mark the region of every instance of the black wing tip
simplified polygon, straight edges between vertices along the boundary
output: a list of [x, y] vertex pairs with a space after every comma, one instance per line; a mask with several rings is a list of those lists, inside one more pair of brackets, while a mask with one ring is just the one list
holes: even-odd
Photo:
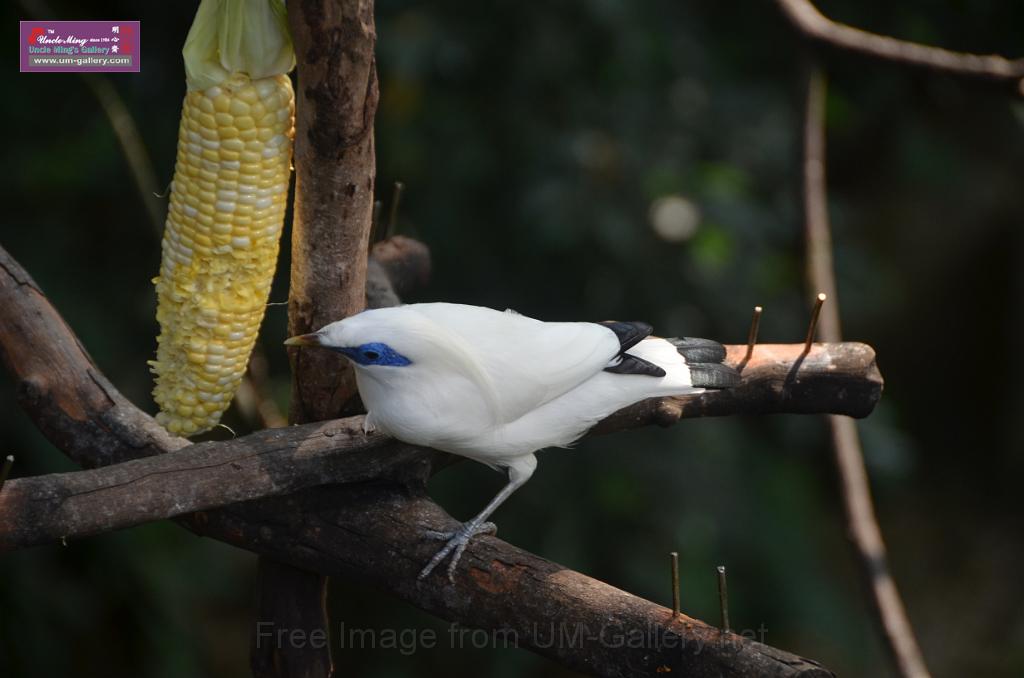
[[653, 327], [646, 323], [637, 321], [631, 322], [609, 321], [596, 323], [603, 326], [614, 332], [620, 344], [620, 352], [623, 353], [653, 333]]
[[613, 366], [606, 367], [604, 371], [617, 374], [631, 374], [658, 377], [665, 377], [667, 373], [665, 369], [649, 361], [627, 353], [623, 353], [621, 362]]

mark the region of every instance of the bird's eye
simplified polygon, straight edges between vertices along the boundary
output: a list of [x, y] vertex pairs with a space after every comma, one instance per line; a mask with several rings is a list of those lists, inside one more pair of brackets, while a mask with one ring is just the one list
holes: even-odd
[[375, 361], [381, 356], [377, 351], [368, 350], [363, 352], [363, 356], [370, 361]]

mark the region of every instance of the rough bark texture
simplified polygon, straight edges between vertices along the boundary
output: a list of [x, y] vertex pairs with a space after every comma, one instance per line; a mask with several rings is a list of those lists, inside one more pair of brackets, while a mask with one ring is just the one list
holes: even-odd
[[[10, 480], [0, 496], [0, 551], [49, 542], [68, 536], [84, 536], [243, 501], [284, 494], [319, 485], [370, 481], [420, 459], [435, 467], [447, 455], [415, 448], [362, 430], [362, 417], [265, 430], [233, 440], [193, 444], [170, 435], [126, 401], [98, 372], [70, 330], [23, 270], [0, 248], [0, 303], [13, 321], [0, 326], [0, 355], [19, 382], [19, 393], [34, 393], [21, 401], [44, 434], [86, 467], [103, 466], [94, 470]], [[666, 426], [691, 417], [765, 413], [836, 413], [866, 417], [881, 396], [882, 382], [871, 347], [858, 343], [816, 344], [804, 355], [802, 345], [758, 345], [747, 362], [745, 345], [728, 346], [727, 361], [742, 369], [743, 381], [737, 388], [686, 397], [647, 400], [616, 413], [594, 428], [596, 434], [654, 424]]]
[[179, 448], [189, 444], [187, 440], [173, 436], [149, 417], [123, 420], [125, 411], [138, 411], [102, 375], [76, 337], [33, 280], [6, 251], [0, 249], [0, 358], [17, 385], [17, 399], [20, 405], [49, 440], [77, 463], [86, 468], [108, 465]]
[[684, 614], [674, 619], [671, 610], [518, 549], [494, 537], [478, 538], [467, 551], [451, 585], [442, 574], [419, 582], [415, 574], [437, 549], [437, 541], [422, 538], [422, 530], [452, 528], [457, 523], [423, 494], [426, 467], [418, 477], [410, 477], [405, 484], [381, 483], [312, 490], [299, 502], [293, 496], [262, 502], [257, 510], [233, 506], [212, 515], [204, 525], [219, 538], [228, 535], [277, 558], [340, 577], [359, 573], [360, 578], [458, 625], [488, 630], [491, 646], [529, 648], [583, 674], [608, 677], [671, 675], [706, 677], [731, 675], [754, 676], [832, 676], [817, 663], [751, 640], [757, 629], [745, 630], [746, 635], [728, 634]]
[[65, 538], [82, 537], [198, 511], [288, 493], [320, 485], [364, 482], [394, 474], [395, 470], [413, 460], [441, 454], [403, 444], [378, 434], [363, 434], [361, 417], [266, 430], [233, 440], [189, 445], [176, 451], [89, 470], [9, 480], [0, 496], [0, 551], [55, 542]]
[[[373, 124], [378, 98], [374, 51], [376, 37], [372, 1], [301, 0], [289, 4], [289, 18], [299, 66], [295, 156], [296, 177], [289, 304], [289, 330], [292, 335], [310, 332], [364, 308], [368, 242], [374, 198], [375, 169]], [[292, 351], [294, 381], [291, 417], [295, 424], [338, 417], [355, 390], [354, 379], [342, 356], [325, 351]]]
[[[370, 0], [301, 0], [289, 4], [289, 21], [297, 58], [297, 111], [295, 153], [296, 183], [293, 217], [289, 304], [289, 332], [293, 335], [307, 333], [364, 309], [366, 301], [367, 254], [374, 198], [375, 168], [373, 122], [379, 97], [375, 63], [374, 3]], [[296, 424], [338, 417], [356, 393], [353, 370], [341, 356], [329, 351], [291, 351], [293, 386], [289, 420]], [[260, 562], [260, 620], [273, 619], [278, 623], [310, 633], [327, 625], [323, 600], [326, 594], [327, 579], [320, 578], [320, 591], [311, 593], [309, 577], [286, 566]], [[256, 676], [325, 678], [334, 674], [328, 646], [262, 648], [254, 635], [251, 662]], [[277, 602], [282, 605], [276, 613], [270, 607]]]
[[[262, 431], [230, 441], [199, 443], [169, 454], [94, 470], [12, 480], [0, 498], [0, 551], [55, 541], [60, 537], [85, 536], [243, 501], [284, 494], [319, 485], [364, 482], [399, 472], [404, 466], [421, 459], [440, 469], [449, 455], [396, 442], [379, 434], [364, 434], [361, 416], [351, 418]], [[866, 417], [880, 397], [883, 384], [870, 347], [859, 343], [817, 344], [805, 355], [803, 345], [759, 345], [745, 364], [746, 345], [727, 346], [729, 363], [743, 367], [740, 387], [690, 396], [647, 400], [618, 412], [594, 428], [596, 434], [654, 424], [666, 427], [686, 418], [775, 412], [796, 413], [838, 413]]]
[[[710, 676], [744, 671], [759, 675], [830, 675], [814, 663], [738, 636], [729, 636], [730, 643], [715, 642], [717, 631], [695, 620], [670, 621], [665, 609], [521, 551], [493, 537], [479, 539], [467, 550], [453, 586], [442, 575], [419, 583], [414, 576], [438, 546], [423, 531], [451, 528], [456, 522], [425, 496], [425, 481], [432, 468], [430, 456], [417, 455], [395, 469], [394, 478], [319, 487], [299, 493], [180, 516], [177, 521], [192, 531], [318, 574], [358, 577], [427, 611], [472, 627], [515, 630], [518, 645], [551, 657], [574, 668], [596, 676], [647, 676], [665, 666], [685, 675]], [[90, 467], [175, 450], [189, 443], [165, 434], [151, 418], [128, 402], [100, 376], [70, 330], [16, 262], [0, 248], [0, 355], [19, 381], [45, 384], [44, 397], [21, 400], [43, 433], [71, 457]], [[598, 623], [597, 635], [572, 643], [551, 643], [550, 624], [565, 624], [570, 634], [579, 624]], [[656, 637], [668, 627], [681, 638], [674, 648], [641, 639], [635, 648], [600, 634], [600, 623], [616, 632], [615, 638]], [[0, 521], [8, 525], [18, 521], [16, 515]]]

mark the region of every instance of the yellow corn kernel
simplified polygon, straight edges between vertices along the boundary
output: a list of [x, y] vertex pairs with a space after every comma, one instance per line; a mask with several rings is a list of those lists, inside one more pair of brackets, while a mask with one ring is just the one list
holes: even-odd
[[[282, 74], [252, 80], [243, 73], [234, 73], [219, 85], [186, 93], [180, 127], [177, 160], [163, 242], [163, 259], [160, 276], [155, 280], [158, 300], [157, 318], [161, 326], [156, 359], [151, 364], [156, 377], [154, 397], [161, 410], [156, 420], [174, 434], [191, 435], [214, 427], [229, 404], [242, 377], [262, 319], [274, 273], [290, 175], [291, 141], [294, 135], [294, 98], [289, 77]], [[250, 114], [254, 108], [262, 114], [256, 120]]]

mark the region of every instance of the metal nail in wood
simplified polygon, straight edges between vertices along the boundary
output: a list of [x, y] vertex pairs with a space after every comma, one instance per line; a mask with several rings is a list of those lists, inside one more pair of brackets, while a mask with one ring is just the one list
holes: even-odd
[[731, 633], [728, 608], [728, 599], [726, 575], [726, 570], [725, 566], [719, 565], [717, 569], [718, 586], [721, 618], [721, 628], [724, 633]]
[[809, 353], [815, 337], [816, 329], [823, 304], [828, 297], [823, 293], [819, 293], [816, 298], [812, 311], [804, 348], [804, 354]]
[[757, 340], [761, 315], [763, 311], [762, 306], [756, 306], [755, 305], [748, 335], [747, 350], [744, 361], [749, 361], [752, 356], [754, 348]]
[[678, 617], [681, 611], [680, 598], [680, 589], [678, 559], [678, 552], [670, 552], [671, 578], [673, 610], [673, 617]]

